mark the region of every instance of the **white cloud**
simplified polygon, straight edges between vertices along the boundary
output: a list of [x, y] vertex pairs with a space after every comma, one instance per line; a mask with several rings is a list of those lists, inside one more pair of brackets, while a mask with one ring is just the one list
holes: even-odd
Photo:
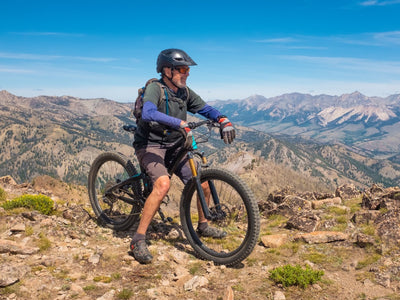
[[86, 35], [84, 34], [76, 33], [72, 33], [54, 32], [10, 32], [8, 33], [17, 35], [34, 36], [50, 36], [69, 37], [83, 37]]
[[385, 61], [364, 59], [349, 57], [321, 57], [313, 56], [291, 55], [281, 55], [280, 58], [290, 60], [315, 64], [322, 66], [324, 65], [328, 65], [335, 68], [348, 69], [368, 71], [378, 73], [387, 73], [400, 74], [400, 62], [396, 61]]
[[8, 68], [4, 68], [0, 67], [0, 73], [4, 73], [21, 74], [27, 74], [36, 73], [32, 70], [24, 69]]
[[400, 31], [390, 31], [388, 32], [374, 33], [373, 36], [375, 40], [385, 43], [396, 44], [400, 44]]
[[323, 36], [301, 35], [296, 35], [292, 37], [270, 38], [255, 40], [251, 41], [255, 43], [265, 43], [277, 45], [285, 47], [288, 49], [300, 49], [323, 50], [329, 49], [328, 45], [332, 45], [348, 44], [364, 46], [387, 46], [400, 44], [400, 31], [377, 32], [367, 32], [356, 34]]
[[360, 3], [360, 5], [365, 6], [385, 6], [389, 5], [398, 4], [400, 3], [400, 0], [389, 0], [385, 1], [375, 0], [367, 0], [369, 1], [364, 1]]
[[30, 53], [4, 53], [0, 52], [0, 58], [12, 59], [23, 60], [58, 60], [63, 59], [78, 60], [96, 62], [109, 62], [117, 60], [115, 59], [117, 58], [98, 57], [94, 57], [74, 56], [52, 55], [28, 54]]
[[259, 43], [290, 43], [297, 42], [298, 40], [298, 39], [291, 37], [283, 37], [281, 38], [274, 38], [258, 40], [254, 40], [254, 42]]

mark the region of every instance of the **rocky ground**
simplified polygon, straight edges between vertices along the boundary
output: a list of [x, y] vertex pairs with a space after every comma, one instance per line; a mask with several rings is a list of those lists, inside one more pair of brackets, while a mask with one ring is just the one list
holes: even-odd
[[[383, 189], [376, 186], [362, 193], [351, 187], [343, 186], [333, 194], [305, 193], [299, 194], [289, 189], [274, 193], [259, 203], [262, 222], [260, 241], [251, 255], [240, 265], [233, 267], [217, 266], [210, 262], [199, 260], [184, 238], [178, 224], [164, 224], [155, 219], [149, 232], [150, 248], [155, 258], [151, 265], [138, 264], [127, 250], [133, 231], [118, 232], [99, 226], [93, 218], [84, 188], [59, 182], [49, 177], [38, 177], [33, 183], [18, 185], [9, 178], [0, 178], [0, 185], [7, 193], [9, 199], [23, 193], [50, 195], [57, 205], [55, 213], [50, 216], [27, 210], [6, 211], [0, 207], [0, 299], [222, 299], [400, 299], [400, 188]], [[325, 271], [322, 280], [304, 289], [296, 286], [285, 288], [269, 279], [271, 269], [287, 264], [310, 265], [313, 269]]]

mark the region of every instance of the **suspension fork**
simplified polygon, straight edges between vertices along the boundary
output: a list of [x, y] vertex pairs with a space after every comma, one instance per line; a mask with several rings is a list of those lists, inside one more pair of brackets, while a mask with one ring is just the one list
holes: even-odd
[[[203, 212], [204, 215], [207, 220], [211, 220], [211, 215], [207, 205], [203, 189], [201, 185], [200, 176], [200, 175], [197, 171], [196, 165], [194, 160], [194, 156], [192, 152], [188, 152], [189, 163], [192, 174], [193, 179], [195, 183], [197, 192]], [[215, 189], [214, 187], [214, 191], [215, 193]]]
[[[221, 208], [219, 199], [218, 194], [215, 187], [214, 183], [212, 180], [208, 180], [208, 183], [213, 201], [214, 204], [218, 212]], [[206, 157], [203, 152], [199, 153], [194, 153], [196, 154], [200, 157], [202, 162], [202, 166], [206, 168], [208, 167], [208, 162]]]

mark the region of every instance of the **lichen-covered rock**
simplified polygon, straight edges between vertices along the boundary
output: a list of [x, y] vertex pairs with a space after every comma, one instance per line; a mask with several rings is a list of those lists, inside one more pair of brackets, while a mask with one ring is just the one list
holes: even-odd
[[338, 241], [343, 241], [348, 239], [348, 235], [344, 233], [340, 232], [332, 231], [317, 231], [309, 233], [304, 233], [295, 235], [294, 240], [301, 240], [305, 242], [310, 244], [327, 243]]
[[361, 192], [352, 184], [345, 184], [343, 185], [338, 187], [335, 192], [335, 196], [344, 199], [351, 199], [360, 196]]
[[305, 232], [311, 232], [315, 231], [319, 224], [319, 222], [320, 218], [315, 214], [310, 211], [305, 211], [298, 214], [294, 215], [287, 221], [286, 228], [291, 229], [296, 229]]
[[400, 245], [400, 209], [393, 209], [381, 214], [376, 218], [375, 222], [377, 234], [388, 244]]
[[373, 223], [375, 220], [380, 214], [380, 212], [376, 210], [362, 210], [355, 212], [351, 219], [352, 222], [358, 225], [362, 224], [366, 224]]
[[268, 200], [278, 204], [280, 204], [284, 201], [285, 197], [289, 195], [293, 195], [295, 192], [295, 190], [289, 187], [283, 189], [282, 190], [276, 191], [268, 196]]
[[291, 195], [285, 197], [284, 201], [275, 209], [275, 213], [284, 215], [289, 217], [299, 213], [305, 210], [311, 210], [312, 206], [310, 201], [297, 196]]

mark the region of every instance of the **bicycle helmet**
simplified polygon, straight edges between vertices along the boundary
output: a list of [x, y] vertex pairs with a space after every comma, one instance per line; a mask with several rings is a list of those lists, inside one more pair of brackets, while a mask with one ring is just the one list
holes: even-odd
[[178, 49], [168, 49], [161, 51], [161, 52], [158, 57], [157, 62], [157, 73], [161, 73], [164, 67], [167, 67], [172, 68], [176, 66], [190, 66], [197, 65], [191, 58], [187, 53], [182, 50]]

